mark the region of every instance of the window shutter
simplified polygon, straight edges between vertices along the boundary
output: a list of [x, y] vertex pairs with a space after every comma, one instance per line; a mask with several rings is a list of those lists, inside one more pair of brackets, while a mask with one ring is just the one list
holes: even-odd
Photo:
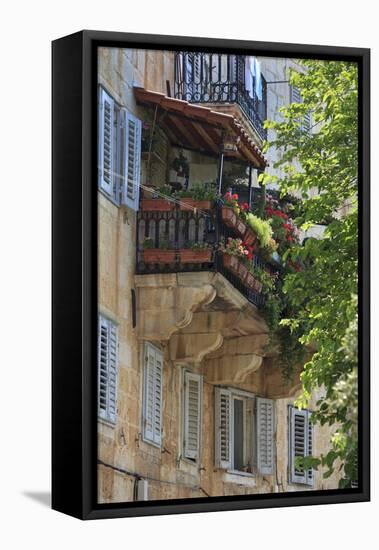
[[108, 377], [108, 419], [114, 423], [116, 422], [117, 404], [117, 333], [117, 329], [115, 325], [109, 321], [109, 354]]
[[201, 378], [198, 374], [194, 374], [189, 372], [185, 372], [184, 377], [184, 457], [192, 459], [199, 459], [200, 451], [200, 426], [201, 404]]
[[161, 445], [162, 420], [162, 376], [163, 360], [161, 351], [156, 349], [155, 352], [155, 372], [154, 395], [154, 443]]
[[302, 100], [299, 88], [296, 87], [291, 85], [290, 90], [291, 99], [291, 103], [302, 103]]
[[[290, 97], [291, 103], [303, 103], [303, 100], [299, 89], [295, 86], [291, 85], [290, 90]], [[303, 116], [302, 118], [301, 129], [306, 132], [310, 132], [311, 128], [311, 112], [308, 110]]]
[[274, 401], [272, 400], [258, 397], [256, 398], [257, 446], [257, 465], [259, 473], [267, 475], [274, 473], [274, 438], [275, 424]]
[[130, 113], [126, 111], [125, 118], [126, 116], [125, 130], [126, 136], [125, 140], [126, 146], [123, 194], [123, 202], [128, 206], [134, 210], [138, 210], [139, 200], [140, 181], [141, 159], [141, 121]]
[[[313, 425], [310, 421], [311, 413], [310, 411], [307, 411], [307, 418], [308, 428], [307, 433], [308, 437], [307, 442], [307, 456], [312, 456], [313, 452]], [[309, 485], [313, 485], [313, 481], [314, 473], [312, 468], [311, 468], [307, 470], [307, 482]]]
[[144, 438], [149, 441], [160, 445], [161, 441], [161, 423], [162, 407], [162, 368], [163, 364], [161, 351], [150, 344], [145, 344], [145, 351], [144, 358], [145, 362], [144, 375], [144, 409], [143, 428]]
[[[309, 411], [305, 410], [300, 410], [294, 407], [290, 407], [290, 481], [293, 483], [309, 484], [308, 472], [303, 469], [296, 468], [295, 461], [297, 457], [303, 457], [307, 456], [313, 442], [313, 437], [311, 434], [310, 448], [308, 443], [309, 437], [309, 428], [308, 421]], [[311, 484], [313, 481], [313, 474], [311, 474]]]
[[100, 315], [98, 329], [98, 415], [102, 418], [113, 423], [116, 423], [117, 407], [117, 365], [118, 361], [117, 352], [118, 342], [116, 325], [111, 321]]
[[99, 110], [99, 140], [98, 163], [98, 170], [99, 186], [108, 194], [113, 196], [114, 168], [114, 100], [104, 89], [100, 89]]
[[215, 388], [215, 461], [217, 467], [226, 469], [231, 468], [231, 391], [221, 388]]

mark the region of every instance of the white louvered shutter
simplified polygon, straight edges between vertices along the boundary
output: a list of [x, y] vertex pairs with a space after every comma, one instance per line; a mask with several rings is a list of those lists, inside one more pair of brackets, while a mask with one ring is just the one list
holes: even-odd
[[162, 421], [162, 380], [163, 362], [162, 351], [155, 349], [155, 373], [154, 396], [154, 443], [161, 445]]
[[199, 458], [200, 450], [200, 426], [201, 404], [201, 375], [185, 372], [184, 379], [184, 457], [197, 460]]
[[[310, 421], [311, 413], [310, 411], [307, 411], [307, 423], [308, 421], [307, 433], [308, 437], [307, 442], [307, 456], [312, 456], [313, 452], [313, 425]], [[308, 469], [307, 471], [307, 475], [306, 480], [309, 485], [313, 485], [313, 480], [314, 474], [313, 469]]]
[[257, 397], [256, 400], [256, 422], [257, 444], [257, 463], [258, 471], [262, 474], [268, 475], [274, 473], [274, 459], [275, 461], [274, 446], [275, 418], [274, 401], [269, 399]]
[[125, 112], [125, 116], [126, 120], [125, 125], [125, 142], [126, 146], [125, 163], [124, 175], [123, 198], [123, 202], [128, 206], [134, 210], [138, 210], [140, 185], [141, 157], [141, 121], [129, 112]]
[[99, 107], [99, 133], [98, 170], [99, 186], [108, 194], [113, 196], [114, 176], [114, 133], [114, 99], [103, 89], [100, 90]]
[[[295, 86], [291, 86], [290, 90], [291, 102], [292, 103], [303, 103], [303, 100], [299, 89]], [[311, 112], [308, 110], [304, 115], [302, 118], [301, 128], [306, 132], [310, 132], [311, 126]]]
[[290, 481], [293, 483], [299, 483], [304, 484], [308, 483], [307, 476], [307, 472], [302, 468], [297, 468], [295, 464], [296, 458], [308, 456], [308, 410], [300, 410], [294, 407], [290, 407]]
[[117, 413], [117, 392], [118, 346], [117, 327], [113, 322], [100, 315], [98, 327], [98, 416], [115, 424]]
[[161, 443], [162, 418], [162, 380], [163, 360], [161, 351], [150, 344], [145, 344], [145, 351], [144, 358], [145, 362], [144, 375], [144, 410], [143, 427], [145, 439], [158, 445]]
[[232, 454], [231, 437], [231, 417], [231, 391], [221, 388], [215, 388], [215, 459], [217, 467], [226, 469], [231, 468], [231, 458]]

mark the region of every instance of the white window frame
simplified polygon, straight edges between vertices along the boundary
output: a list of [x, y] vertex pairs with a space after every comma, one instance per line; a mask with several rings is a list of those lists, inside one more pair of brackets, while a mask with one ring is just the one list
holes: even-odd
[[295, 455], [295, 418], [296, 416], [304, 418], [304, 441], [303, 445], [304, 451], [302, 455], [303, 457], [311, 456], [314, 443], [314, 435], [313, 424], [309, 421], [313, 411], [306, 409], [298, 409], [292, 405], [288, 405], [288, 426], [289, 448], [289, 483], [294, 484], [299, 484], [313, 486], [314, 484], [314, 472], [312, 469], [304, 470], [303, 473], [295, 470], [295, 459], [297, 458]]
[[[276, 432], [275, 423], [275, 408], [273, 400], [262, 398], [252, 393], [229, 387], [225, 388], [221, 387], [215, 387], [215, 459], [216, 467], [238, 474], [245, 475], [250, 475], [258, 472], [263, 475], [270, 475], [274, 473], [275, 461], [275, 436]], [[234, 466], [234, 399], [242, 399], [244, 404], [243, 407], [243, 419], [244, 433], [243, 442], [244, 446], [243, 451], [243, 455], [245, 459], [250, 461], [250, 471], [236, 470]], [[262, 424], [262, 419], [259, 413], [259, 408], [261, 404], [270, 404], [272, 417], [271, 420], [271, 425], [269, 433], [272, 459], [269, 465], [261, 460], [261, 450], [259, 442], [259, 438], [267, 426]], [[229, 452], [228, 456], [223, 453], [221, 448], [223, 435], [221, 431], [220, 407], [222, 398], [225, 402], [229, 399], [229, 410], [224, 417], [229, 425], [229, 436], [227, 436]], [[247, 400], [251, 400], [250, 439], [250, 450], [246, 449], [247, 409]]]
[[[199, 464], [201, 460], [202, 436], [202, 425], [203, 403], [203, 377], [199, 374], [184, 368], [182, 374], [183, 379], [182, 390], [182, 429], [181, 448], [182, 452], [181, 457], [192, 464]], [[188, 416], [189, 394], [189, 383], [191, 379], [196, 381], [198, 384], [199, 397], [198, 402], [198, 433], [197, 450], [192, 450], [187, 448], [188, 434]]]
[[[99, 87], [98, 116], [99, 123], [98, 130], [98, 185], [100, 190], [117, 205], [123, 204], [136, 211], [138, 210], [141, 172], [141, 138], [142, 122], [125, 108], [120, 105], [104, 88]], [[110, 158], [111, 174], [111, 181], [106, 181], [104, 177], [104, 141], [105, 137], [104, 126], [104, 118], [105, 102], [111, 106], [111, 154]], [[130, 122], [135, 125], [135, 137], [133, 147], [133, 165], [131, 165], [129, 157], [129, 132]], [[132, 186], [132, 193], [128, 192], [128, 187]], [[127, 178], [130, 172], [132, 178]]]
[[[142, 407], [142, 440], [156, 447], [161, 448], [163, 437], [162, 438], [163, 424], [163, 370], [164, 364], [163, 357], [163, 353], [161, 349], [149, 342], [145, 342], [143, 346], [142, 358], [143, 364], [143, 384]], [[157, 411], [157, 399], [159, 399], [159, 419], [158, 430], [155, 429], [154, 422], [154, 417]], [[149, 356], [153, 358], [153, 365], [149, 365]], [[152, 376], [152, 388], [149, 384], [149, 376]], [[149, 400], [152, 404], [151, 412], [148, 410]], [[153, 372], [148, 373], [151, 366]], [[149, 424], [149, 416], [151, 416], [150, 426]]]
[[[98, 404], [98, 418], [115, 426], [117, 419], [118, 380], [118, 326], [110, 319], [99, 313], [98, 318], [98, 390], [97, 394]], [[102, 341], [102, 335], [104, 331], [106, 338], [106, 346]], [[101, 406], [101, 394], [103, 394], [102, 400], [105, 401], [105, 408]]]

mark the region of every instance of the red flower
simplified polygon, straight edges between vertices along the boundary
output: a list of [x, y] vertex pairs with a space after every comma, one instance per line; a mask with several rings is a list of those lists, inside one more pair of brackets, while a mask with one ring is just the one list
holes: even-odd
[[233, 200], [238, 200], [238, 194], [233, 194], [232, 197]]
[[249, 209], [249, 206], [247, 202], [246, 202], [241, 205], [241, 209], [245, 211]]

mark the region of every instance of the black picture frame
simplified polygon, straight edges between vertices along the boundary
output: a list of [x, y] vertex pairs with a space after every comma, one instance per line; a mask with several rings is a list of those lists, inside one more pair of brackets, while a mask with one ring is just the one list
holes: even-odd
[[[52, 144], [53, 216], [53, 282], [52, 377], [52, 506], [55, 510], [83, 519], [90, 519], [216, 511], [368, 501], [370, 497], [370, 290], [369, 265], [370, 219], [369, 194], [370, 156], [370, 49], [307, 45], [93, 31], [87, 30], [54, 41], [52, 45], [53, 76], [52, 83], [53, 107]], [[359, 487], [348, 489], [244, 496], [110, 504], [96, 504], [97, 415], [96, 409], [97, 273], [97, 250], [96, 117], [97, 50], [99, 46], [160, 49], [182, 49], [244, 53], [252, 52], [257, 55], [356, 61], [359, 67], [359, 200], [360, 204], [359, 227], [359, 354], [360, 359], [359, 374]]]

